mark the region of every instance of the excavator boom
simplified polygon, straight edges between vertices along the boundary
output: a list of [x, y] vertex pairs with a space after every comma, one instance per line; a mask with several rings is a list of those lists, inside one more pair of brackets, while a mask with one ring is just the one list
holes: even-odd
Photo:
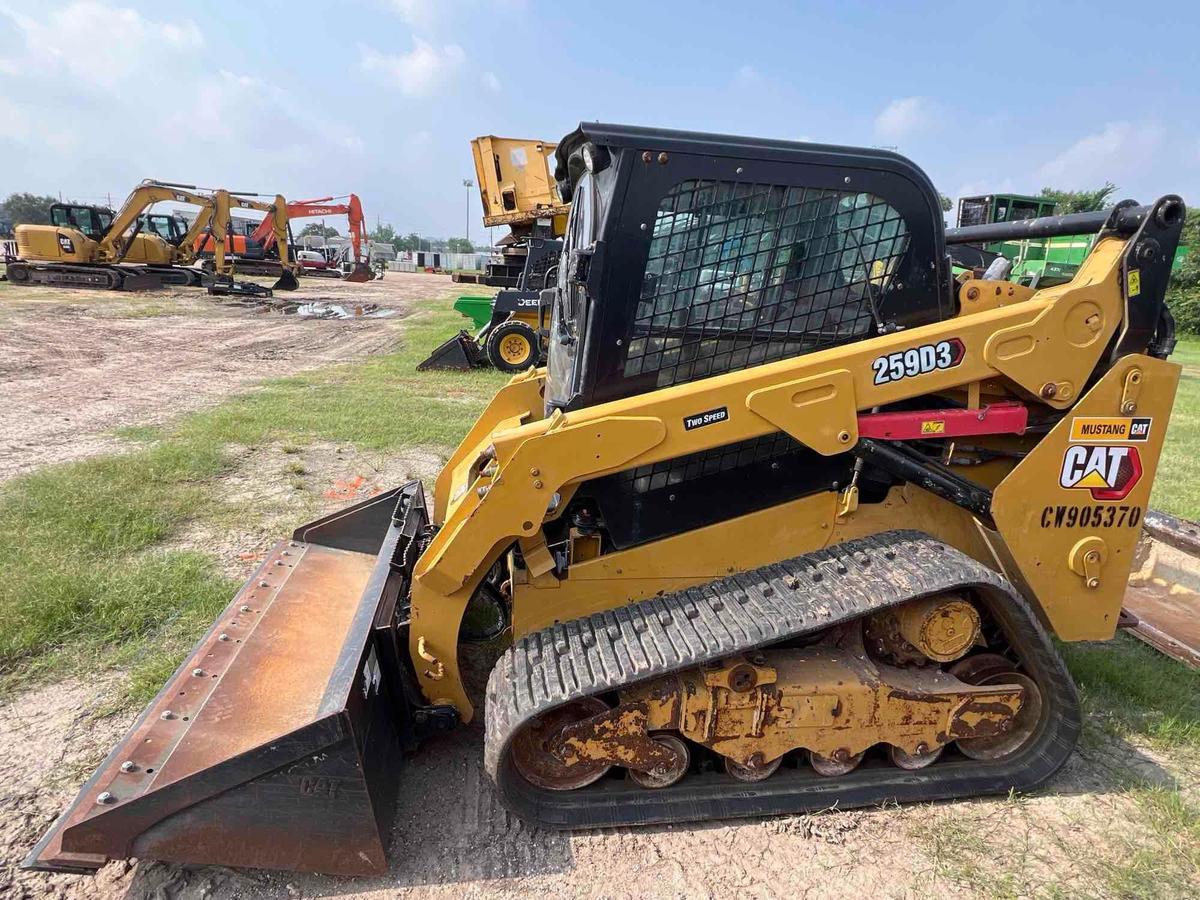
[[[370, 279], [369, 261], [363, 257], [363, 246], [368, 240], [365, 221], [360, 198], [352, 193], [347, 196], [345, 203], [332, 203], [336, 198], [330, 197], [287, 203], [287, 216], [291, 219], [346, 215], [348, 220], [354, 267], [345, 280], [352, 281], [365, 281]], [[268, 218], [264, 220], [251, 236], [255, 240], [264, 243], [270, 234], [272, 226]]]

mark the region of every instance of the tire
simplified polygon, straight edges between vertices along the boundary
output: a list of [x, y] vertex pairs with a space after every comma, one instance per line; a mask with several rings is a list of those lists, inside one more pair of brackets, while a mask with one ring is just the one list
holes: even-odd
[[486, 353], [489, 363], [498, 370], [509, 373], [516, 373], [524, 371], [536, 365], [540, 352], [540, 341], [535, 330], [522, 322], [514, 321], [507, 321], [494, 328], [488, 336], [486, 344]]

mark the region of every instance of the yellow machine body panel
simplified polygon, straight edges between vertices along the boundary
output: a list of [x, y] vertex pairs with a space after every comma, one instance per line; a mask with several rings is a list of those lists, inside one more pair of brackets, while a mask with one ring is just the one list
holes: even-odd
[[[873, 408], [941, 392], [981, 396], [981, 385], [1007, 384], [1010, 395], [1033, 396], [1050, 411], [1074, 407], [1102, 352], [1122, 324], [1127, 299], [1120, 272], [1126, 240], [1102, 236], [1072, 282], [1024, 295], [1024, 299], [928, 325], [547, 417], [529, 403], [515, 419], [511, 400], [501, 401], [509, 416], [486, 410], [481, 419], [489, 428], [472, 432], [447, 466], [452, 492], [439, 483], [437, 511], [446, 510], [440, 529], [418, 562], [413, 583], [411, 649], [436, 662], [418, 674], [428, 695], [451, 700], [465, 719], [474, 711], [461, 684], [456, 657], [459, 627], [474, 587], [512, 541], [520, 541], [525, 557], [550, 558], [538, 542], [542, 525], [582, 481], [781, 431], [825, 456], [845, 452], [858, 441], [858, 415]], [[536, 628], [679, 587], [696, 576], [691, 532], [677, 546], [659, 541], [633, 552], [643, 560], [655, 557], [631, 591], [605, 587], [587, 578], [569, 577], [551, 594], [515, 586], [514, 638]], [[713, 560], [741, 558], [758, 564], [813, 549], [822, 523], [791, 519], [786, 530], [797, 537], [790, 549], [765, 542], [759, 531], [727, 532], [729, 551], [714, 550]], [[911, 378], [877, 382], [873, 375], [880, 360], [943, 341], [962, 347], [955, 364]], [[952, 528], [939, 528], [930, 516], [930, 534], [946, 533], [956, 547], [977, 557], [983, 552], [960, 512], [951, 514]], [[1046, 616], [1069, 639], [1112, 633], [1114, 624], [1100, 611], [1088, 624]], [[1044, 546], [1040, 564], [1070, 571], [1072, 546], [1060, 546], [1063, 537]], [[997, 520], [1002, 540], [1026, 549], [1028, 525], [1042, 514], [1025, 521]], [[711, 407], [731, 411], [718, 427], [687, 429], [687, 415]], [[1128, 552], [1112, 556], [1107, 576], [1114, 592], [1125, 581], [1130, 563]], [[1027, 592], [1039, 609], [1078, 601], [1045, 597], [1026, 580]], [[626, 574], [613, 555], [589, 562], [583, 566]], [[908, 526], [903, 516], [890, 521], [875, 515], [876, 530]], [[1145, 489], [1150, 488], [1159, 445], [1146, 461]], [[1024, 491], [1042, 491], [1047, 475], [1025, 480]], [[548, 611], [536, 611], [532, 596], [553, 597]], [[1062, 452], [1046, 448], [1032, 460], [1055, 457], [1061, 469]], [[1157, 409], [1164, 426], [1172, 400], [1168, 395]], [[857, 510], [846, 517], [846, 536], [862, 534], [853, 528]], [[822, 506], [830, 530], [836, 510], [828, 502]], [[995, 549], [988, 564], [998, 567]], [[1003, 469], [990, 477], [1000, 483]]]
[[14, 228], [19, 257], [26, 260], [68, 263], [86, 263], [92, 261], [98, 244], [76, 229], [47, 225], [20, 224]]
[[485, 226], [524, 224], [545, 218], [554, 219], [554, 234], [560, 234], [564, 232], [568, 205], [561, 201], [551, 170], [553, 154], [558, 144], [534, 140], [507, 138], [490, 135], [475, 138], [471, 143], [480, 195], [483, 207]]
[[1011, 581], [1025, 588], [1055, 633], [1063, 640], [1105, 640], [1114, 635], [1169, 421], [1181, 369], [1177, 364], [1141, 355], [1123, 357], [1079, 401], [1000, 484], [993, 495], [993, 515], [999, 532], [998, 550]]

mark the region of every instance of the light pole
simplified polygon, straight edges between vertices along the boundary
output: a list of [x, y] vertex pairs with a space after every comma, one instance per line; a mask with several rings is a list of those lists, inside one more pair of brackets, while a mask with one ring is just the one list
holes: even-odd
[[469, 179], [465, 179], [461, 182], [466, 190], [467, 200], [467, 213], [466, 238], [468, 245], [470, 242], [471, 199], [471, 190], [474, 186], [473, 180]]

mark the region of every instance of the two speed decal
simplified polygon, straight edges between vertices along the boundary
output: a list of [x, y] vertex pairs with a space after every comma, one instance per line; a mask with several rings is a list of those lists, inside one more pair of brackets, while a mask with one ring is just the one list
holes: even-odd
[[714, 424], [728, 420], [729, 416], [727, 407], [718, 408], [684, 417], [684, 428], [689, 431], [701, 427]]
[[965, 352], [964, 342], [957, 338], [953, 338], [894, 352], [877, 358], [871, 363], [874, 374], [874, 384], [879, 385], [895, 382], [907, 378], [954, 367], [961, 363]]

